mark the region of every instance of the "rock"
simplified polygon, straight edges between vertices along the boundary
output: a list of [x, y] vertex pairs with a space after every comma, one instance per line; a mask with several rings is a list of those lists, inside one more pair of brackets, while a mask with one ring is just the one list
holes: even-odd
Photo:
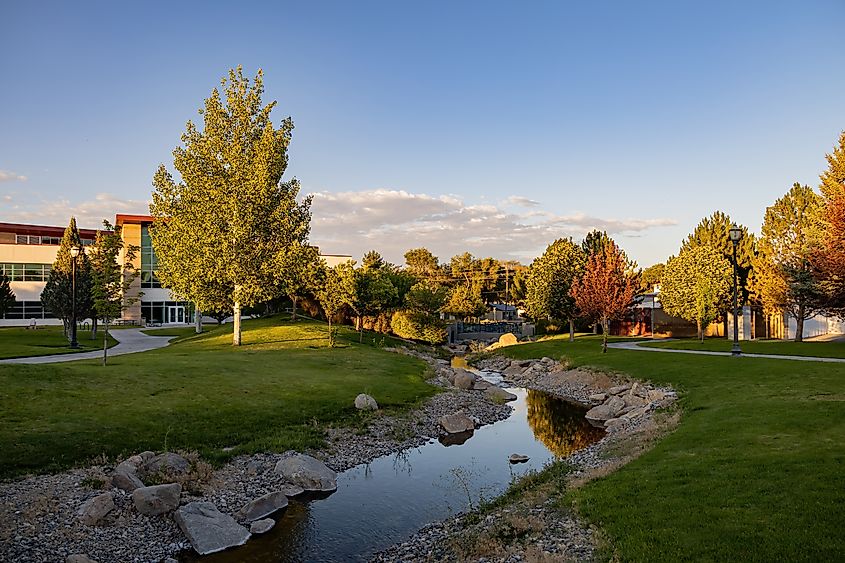
[[252, 522], [249, 529], [250, 533], [256, 535], [263, 534], [271, 530], [275, 525], [276, 521], [270, 518], [266, 518]]
[[593, 394], [589, 396], [589, 400], [594, 403], [599, 404], [603, 403], [607, 398], [607, 394], [605, 393], [596, 393], [598, 394]]
[[137, 475], [137, 466], [127, 461], [124, 461], [117, 465], [112, 475], [112, 486], [127, 492], [131, 492], [140, 487], [144, 487], [144, 484]]
[[601, 405], [594, 407], [587, 412], [585, 416], [586, 419], [592, 422], [602, 422], [616, 417], [621, 410], [625, 408], [625, 404], [624, 400], [616, 396], [613, 396]]
[[627, 391], [631, 388], [631, 384], [625, 384], [616, 386], [609, 388], [607, 392], [611, 395], [616, 395], [621, 394]]
[[201, 555], [205, 555], [221, 551], [228, 548], [245, 544], [251, 533], [245, 528], [237, 523], [232, 517], [222, 513], [211, 502], [193, 502], [178, 509], [174, 514], [174, 519], [182, 531], [188, 538], [195, 551]]
[[310, 456], [302, 454], [295, 454], [283, 458], [276, 464], [275, 472], [281, 474], [283, 479], [308, 491], [334, 491], [337, 487], [337, 474], [320, 461]]
[[648, 404], [648, 400], [647, 400], [636, 395], [627, 395], [623, 398], [626, 407], [641, 407]]
[[630, 420], [640, 417], [648, 411], [648, 407], [639, 407], [641, 408], [636, 408], [623, 415], [622, 419], [623, 418]]
[[181, 485], [177, 483], [172, 483], [139, 488], [134, 490], [132, 494], [132, 500], [139, 513], [146, 515], [159, 515], [174, 510], [179, 506], [181, 491]]
[[605, 421], [604, 426], [609, 429], [626, 424], [627, 420], [620, 418], [613, 418]]
[[378, 410], [378, 405], [375, 399], [371, 396], [367, 394], [361, 394], [357, 395], [354, 402], [356, 409], [361, 410]]
[[514, 453], [509, 456], [509, 462], [513, 464], [518, 463], [522, 463], [526, 462], [530, 459], [529, 456]]
[[663, 391], [657, 389], [649, 390], [647, 394], [648, 401], [653, 401], [657, 402], [662, 401], [665, 397], [666, 399], [666, 395]]
[[463, 411], [459, 411], [451, 415], [445, 415], [439, 418], [439, 422], [442, 428], [449, 434], [454, 434], [476, 429], [474, 421], [465, 415]]
[[288, 501], [286, 494], [282, 491], [275, 491], [262, 496], [249, 502], [240, 509], [236, 515], [238, 520], [242, 520], [248, 522], [253, 522], [267, 517], [279, 510], [287, 507]]
[[154, 452], [150, 451], [145, 451], [138, 454], [141, 459], [142, 459], [143, 463], [145, 463], [154, 458], [156, 454]]
[[145, 463], [144, 468], [145, 473], [149, 475], [158, 474], [165, 474], [173, 476], [187, 474], [190, 470], [190, 462], [180, 455], [170, 452], [165, 452], [154, 457]]
[[285, 484], [280, 490], [288, 497], [294, 497], [302, 494], [305, 492], [303, 488], [295, 485]]
[[465, 370], [456, 370], [456, 374], [454, 380], [454, 384], [456, 388], [468, 390], [472, 388], [475, 382], [475, 376], [471, 373]]
[[501, 346], [508, 346], [516, 344], [518, 341], [517, 337], [512, 333], [503, 333], [499, 338], [497, 343]]
[[84, 554], [72, 554], [65, 559], [65, 563], [97, 563], [97, 561], [92, 559]]
[[114, 495], [110, 492], [106, 492], [88, 500], [79, 508], [78, 515], [83, 524], [90, 526], [96, 525], [99, 521], [115, 508], [114, 499]]
[[501, 373], [505, 376], [511, 377], [518, 376], [522, 375], [526, 369], [516, 364], [512, 364]]
[[472, 390], [486, 390], [494, 386], [487, 381], [483, 379], [476, 379], [473, 384]]
[[512, 401], [517, 399], [517, 396], [501, 388], [497, 387], [492, 387], [487, 389], [484, 394], [485, 398], [494, 402], [507, 402]]
[[474, 430], [467, 430], [469, 431], [451, 434], [445, 434], [438, 437], [438, 441], [443, 445], [447, 447], [461, 445], [470, 439], [474, 434]]

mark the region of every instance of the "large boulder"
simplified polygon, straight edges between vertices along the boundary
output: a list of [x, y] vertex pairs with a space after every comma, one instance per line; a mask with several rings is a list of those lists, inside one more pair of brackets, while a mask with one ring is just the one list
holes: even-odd
[[509, 346], [517, 344], [518, 340], [516, 336], [512, 333], [503, 333], [499, 338], [497, 343], [501, 346]]
[[288, 503], [287, 497], [284, 491], [275, 491], [262, 496], [247, 503], [240, 509], [236, 516], [239, 520], [251, 522], [265, 518], [279, 510], [287, 507]]
[[115, 508], [114, 499], [114, 495], [110, 492], [106, 492], [87, 500], [79, 509], [78, 514], [80, 521], [84, 524], [90, 526], [94, 526], [104, 517]]
[[275, 470], [285, 481], [298, 486], [307, 491], [333, 491], [337, 489], [337, 474], [320, 461], [310, 456], [302, 454], [294, 454], [282, 458], [276, 465]]
[[174, 514], [174, 519], [182, 531], [186, 535], [195, 551], [201, 555], [205, 555], [221, 551], [231, 547], [243, 545], [250, 537], [250, 532], [244, 527], [240, 525], [230, 516], [222, 513], [211, 502], [192, 502], [178, 509]]
[[606, 402], [591, 409], [586, 413], [585, 418], [589, 421], [602, 423], [607, 420], [614, 418], [625, 408], [625, 401], [617, 396], [611, 396]]
[[475, 429], [475, 425], [474, 421], [464, 414], [463, 411], [459, 411], [451, 415], [444, 415], [438, 420], [441, 426], [448, 434], [455, 434], [469, 431]]
[[134, 490], [132, 494], [132, 500], [137, 510], [142, 514], [151, 516], [163, 514], [174, 510], [179, 506], [181, 491], [181, 485], [177, 483], [171, 483], [146, 487], [142, 487]]
[[472, 389], [475, 382], [475, 378], [474, 374], [465, 370], [456, 370], [456, 372], [453, 383], [456, 388], [467, 390]]
[[483, 379], [476, 379], [473, 384], [472, 390], [479, 390], [483, 391], [492, 387], [494, 385]]
[[485, 398], [494, 402], [507, 402], [512, 401], [517, 399], [517, 396], [499, 387], [491, 387], [486, 390], [484, 394]]
[[378, 410], [378, 405], [375, 399], [371, 396], [363, 393], [356, 396], [354, 403], [356, 409], [361, 410]]
[[180, 455], [170, 452], [166, 452], [150, 458], [144, 465], [144, 472], [149, 475], [162, 474], [173, 476], [183, 475], [190, 471], [190, 462]]
[[111, 479], [113, 487], [123, 490], [127, 492], [131, 492], [140, 487], [144, 487], [144, 484], [137, 475], [138, 465], [128, 460], [117, 465], [113, 471]]

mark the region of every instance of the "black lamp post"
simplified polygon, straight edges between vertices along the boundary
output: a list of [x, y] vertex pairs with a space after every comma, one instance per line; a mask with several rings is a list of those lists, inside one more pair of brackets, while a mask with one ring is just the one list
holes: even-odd
[[729, 231], [729, 235], [730, 239], [733, 244], [733, 343], [731, 352], [732, 356], [741, 356], [741, 350], [739, 345], [738, 330], [738, 316], [740, 313], [738, 306], [738, 290], [737, 281], [738, 277], [737, 248], [738, 244], [742, 237], [742, 230], [734, 224]]
[[70, 247], [70, 252], [72, 264], [72, 299], [71, 336], [70, 347], [75, 349], [80, 347], [77, 340], [76, 295], [76, 260], [82, 248], [76, 246]]

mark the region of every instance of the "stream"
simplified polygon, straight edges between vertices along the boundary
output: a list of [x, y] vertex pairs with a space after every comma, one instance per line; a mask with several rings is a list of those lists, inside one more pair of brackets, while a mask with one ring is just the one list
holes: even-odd
[[[329, 496], [291, 499], [289, 506], [278, 516], [276, 526], [265, 535], [252, 537], [244, 546], [205, 557], [189, 556], [186, 561], [233, 563], [239, 562], [367, 561], [374, 553], [407, 539], [423, 526], [472, 508], [503, 493], [514, 479], [529, 471], [542, 469], [549, 461], [565, 457], [599, 440], [605, 432], [590, 425], [584, 418], [587, 409], [539, 391], [508, 388], [518, 398], [510, 403], [514, 410], [507, 419], [480, 428], [467, 436], [452, 436], [450, 440], [433, 440], [421, 447], [381, 457], [338, 474], [338, 490]], [[511, 464], [507, 457], [513, 453], [530, 456], [526, 463]], [[479, 372], [490, 383], [501, 384], [501, 378], [498, 374]]]

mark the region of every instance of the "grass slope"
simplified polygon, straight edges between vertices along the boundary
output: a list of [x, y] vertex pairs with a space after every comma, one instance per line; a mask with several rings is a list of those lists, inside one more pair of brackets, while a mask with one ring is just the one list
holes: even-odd
[[[90, 331], [78, 331], [79, 349], [71, 349], [61, 326], [39, 326], [35, 331], [24, 327], [16, 327], [0, 328], [0, 359], [5, 359], [92, 351], [97, 349], [102, 350], [103, 340], [102, 331], [98, 332], [97, 338], [92, 341]], [[109, 347], [114, 346], [117, 342], [109, 335]]]
[[[755, 340], [740, 342], [741, 350], [745, 353], [839, 358], [845, 358], [845, 342], [800, 342], [777, 340]], [[667, 342], [644, 343], [643, 346], [662, 348], [730, 352], [733, 343], [723, 338], [714, 338], [703, 341], [696, 339], [675, 340]]]
[[573, 343], [560, 338], [505, 349], [502, 353], [517, 358], [566, 356], [572, 364], [625, 373], [639, 379], [671, 384], [682, 392], [683, 417], [679, 428], [649, 452], [612, 475], [590, 483], [572, 495], [582, 514], [605, 530], [618, 560], [636, 561], [712, 560], [717, 561], [845, 561], [845, 488], [842, 484], [845, 462], [845, 366], [816, 362], [649, 353], [611, 349], [603, 356], [597, 338], [582, 338]]
[[[328, 349], [325, 326], [311, 322], [288, 323], [271, 319], [245, 322], [242, 348], [231, 347], [231, 326], [185, 340], [164, 349], [112, 358], [105, 369], [92, 360], [42, 366], [0, 365], [0, 476], [7, 477], [27, 472], [52, 471], [83, 463], [101, 454], [111, 457], [149, 449], [195, 449], [211, 460], [221, 460], [240, 453], [268, 450], [278, 451], [320, 446], [323, 426], [355, 417], [354, 398], [360, 392], [370, 393], [384, 407], [403, 407], [435, 392], [424, 380], [425, 364], [419, 360], [351, 342], [356, 336], [342, 333], [341, 347]], [[234, 450], [225, 454], [221, 448], [234, 446]]]

